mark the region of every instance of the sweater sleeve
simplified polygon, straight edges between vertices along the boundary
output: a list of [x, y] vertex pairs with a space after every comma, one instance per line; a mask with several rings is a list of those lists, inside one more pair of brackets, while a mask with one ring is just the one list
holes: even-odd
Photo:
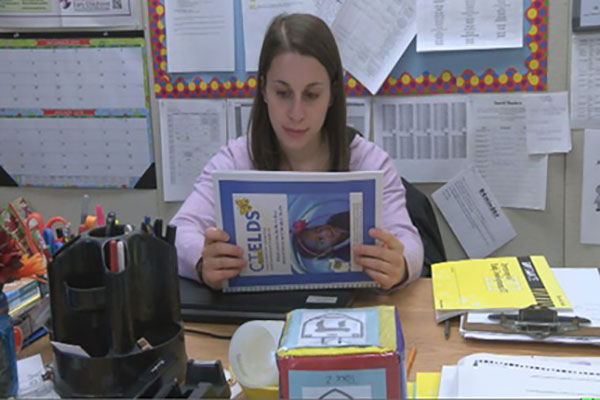
[[[221, 148], [219, 152], [208, 162], [203, 171], [195, 182], [192, 191], [170, 222], [177, 227], [176, 242], [179, 275], [190, 279], [199, 280], [195, 267], [201, 257], [204, 241], [204, 233], [207, 228], [217, 226], [213, 189], [212, 172], [216, 170], [231, 170], [244, 168], [240, 165], [249, 163], [249, 157], [243, 153], [246, 149], [245, 140], [241, 138]], [[241, 163], [235, 161], [240, 158], [247, 161]]]
[[406, 205], [405, 189], [392, 161], [386, 152], [374, 144], [361, 138], [356, 138], [358, 144], [352, 147], [352, 155], [353, 161], [351, 165], [351, 170], [380, 170], [384, 171], [383, 184], [382, 217], [382, 228], [392, 232], [404, 246], [404, 256], [406, 263], [408, 275], [407, 280], [400, 285], [393, 287], [395, 289], [406, 286], [420, 277], [423, 263], [424, 251], [422, 242], [418, 231], [411, 221]]

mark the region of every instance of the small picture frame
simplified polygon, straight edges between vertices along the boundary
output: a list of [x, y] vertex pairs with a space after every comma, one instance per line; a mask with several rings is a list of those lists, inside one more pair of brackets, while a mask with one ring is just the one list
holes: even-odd
[[600, 0], [573, 0], [572, 19], [572, 28], [573, 32], [583, 32], [600, 31]]

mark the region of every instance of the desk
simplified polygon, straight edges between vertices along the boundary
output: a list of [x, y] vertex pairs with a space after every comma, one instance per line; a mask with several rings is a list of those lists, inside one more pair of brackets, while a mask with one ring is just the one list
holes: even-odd
[[[592, 346], [544, 344], [540, 343], [484, 341], [462, 339], [458, 332], [458, 321], [453, 321], [449, 340], [444, 339], [444, 324], [437, 325], [434, 320], [432, 286], [431, 279], [422, 278], [406, 288], [389, 295], [379, 295], [369, 292], [361, 294], [355, 302], [355, 306], [386, 305], [395, 305], [399, 312], [407, 348], [417, 346], [417, 354], [408, 379], [414, 381], [417, 372], [440, 372], [442, 365], [456, 364], [459, 359], [471, 353], [482, 352], [505, 354], [530, 354], [552, 356], [600, 356], [600, 348]], [[186, 346], [188, 357], [201, 360], [221, 359], [224, 365], [228, 367], [228, 351], [229, 341], [216, 339], [194, 334], [185, 334]], [[41, 351], [45, 363], [51, 360], [51, 351], [47, 336], [22, 351], [18, 357], [23, 358]], [[222, 334], [232, 335], [237, 326], [231, 325], [201, 323], [189, 323], [189, 327]]]

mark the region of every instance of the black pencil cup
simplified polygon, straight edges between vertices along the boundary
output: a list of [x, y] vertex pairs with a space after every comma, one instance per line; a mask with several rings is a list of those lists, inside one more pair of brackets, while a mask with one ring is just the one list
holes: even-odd
[[[123, 226], [117, 225], [113, 227], [113, 236], [107, 236], [105, 228], [97, 228], [85, 233], [60, 249], [48, 268], [50, 285], [55, 389], [61, 397], [133, 397], [144, 396], [165, 385], [184, 381], [187, 361], [180, 311], [176, 249], [166, 241], [142, 231], [135, 231], [125, 234]], [[120, 272], [110, 272], [110, 240], [123, 241], [125, 264]]]

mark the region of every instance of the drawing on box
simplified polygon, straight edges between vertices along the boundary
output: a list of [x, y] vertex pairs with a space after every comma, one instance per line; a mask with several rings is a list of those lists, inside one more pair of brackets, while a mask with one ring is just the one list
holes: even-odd
[[360, 320], [344, 313], [327, 313], [318, 315], [305, 321], [302, 326], [301, 335], [302, 339], [312, 338], [321, 339], [321, 344], [342, 344], [345, 339], [359, 339], [364, 337], [365, 333], [364, 323]]

